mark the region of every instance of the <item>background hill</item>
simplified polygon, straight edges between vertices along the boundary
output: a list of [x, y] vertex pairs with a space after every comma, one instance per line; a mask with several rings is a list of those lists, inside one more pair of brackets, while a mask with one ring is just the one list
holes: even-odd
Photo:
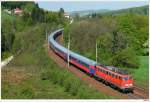
[[124, 9], [109, 11], [101, 14], [103, 14], [116, 15], [124, 13], [138, 14], [145, 15], [147, 15], [148, 17], [149, 13], [149, 5], [145, 5], [145, 6], [138, 7], [134, 7], [126, 9]]
[[110, 11], [111, 10], [104, 9], [100, 9], [102, 10], [89, 10], [77, 11], [73, 11], [69, 13], [72, 17], [76, 16], [77, 14], [82, 17], [83, 16], [90, 15], [94, 13], [102, 13]]
[[138, 14], [147, 15], [149, 14], [149, 5], [144, 5], [146, 6], [134, 7], [125, 9], [115, 10], [102, 9], [98, 10], [89, 10], [77, 11], [73, 11], [69, 13], [72, 17], [75, 17], [77, 15], [82, 16], [80, 17], [85, 16], [89, 16], [93, 14], [102, 15], [113, 15], [113, 16], [124, 13]]

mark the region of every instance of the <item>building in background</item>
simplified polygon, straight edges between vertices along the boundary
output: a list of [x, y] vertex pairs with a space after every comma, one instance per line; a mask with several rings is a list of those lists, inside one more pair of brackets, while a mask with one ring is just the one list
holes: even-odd
[[22, 14], [23, 10], [19, 9], [20, 8], [16, 8], [13, 10], [14, 14]]
[[64, 15], [64, 17], [69, 18], [70, 18], [70, 17], [69, 13], [65, 12]]

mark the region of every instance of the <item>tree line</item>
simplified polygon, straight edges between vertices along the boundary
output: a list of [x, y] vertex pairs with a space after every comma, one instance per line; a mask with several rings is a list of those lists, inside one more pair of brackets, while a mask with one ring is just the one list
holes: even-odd
[[148, 41], [148, 16], [137, 14], [124, 13], [117, 16], [112, 16], [106, 15], [89, 18], [88, 17], [83, 19], [81, 18], [77, 18], [80, 20], [75, 20], [78, 22], [75, 22], [65, 29], [65, 35], [64, 37], [66, 45], [68, 42], [68, 34], [70, 34], [71, 44], [71, 50], [72, 50], [83, 55], [95, 60], [95, 54], [96, 44], [97, 42], [98, 48], [98, 62], [102, 64], [111, 65], [121, 67], [127, 67], [138, 68], [139, 64], [139, 60], [137, 56], [149, 55], [148, 54], [144, 49], [147, 47], [142, 45]]

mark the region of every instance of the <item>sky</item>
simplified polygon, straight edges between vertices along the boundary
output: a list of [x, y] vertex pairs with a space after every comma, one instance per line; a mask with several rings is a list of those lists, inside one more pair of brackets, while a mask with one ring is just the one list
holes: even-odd
[[62, 8], [66, 11], [65, 12], [77, 11], [84, 10], [94, 10], [105, 9], [114, 10], [127, 8], [132, 7], [136, 7], [146, 5], [148, 5], [148, 1], [122, 1], [124, 2], [118, 1], [37, 1], [39, 5], [40, 8], [44, 8], [44, 9], [53, 11], [57, 11], [61, 8]]

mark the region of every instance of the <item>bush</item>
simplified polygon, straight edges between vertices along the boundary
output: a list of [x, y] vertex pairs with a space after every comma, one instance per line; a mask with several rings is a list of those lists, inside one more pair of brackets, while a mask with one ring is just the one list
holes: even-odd
[[111, 60], [110, 61], [111, 64], [115, 66], [123, 66], [137, 68], [139, 67], [139, 60], [132, 49], [127, 48], [125, 49], [124, 49], [117, 53], [117, 55], [113, 56]]
[[1, 56], [2, 60], [4, 60], [11, 56], [11, 53], [7, 51], [2, 53], [2, 58]]
[[77, 95], [79, 89], [81, 84], [81, 81], [75, 78], [73, 78], [72, 81], [70, 91], [73, 96]]

